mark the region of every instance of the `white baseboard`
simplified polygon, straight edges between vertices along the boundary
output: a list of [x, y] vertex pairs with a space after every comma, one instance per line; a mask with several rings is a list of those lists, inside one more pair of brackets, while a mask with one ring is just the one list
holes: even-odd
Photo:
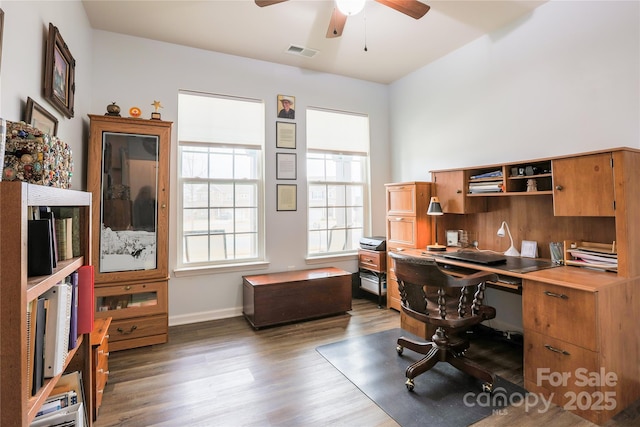
[[182, 315], [170, 316], [168, 320], [169, 326], [174, 326], [188, 324], [234, 317], [242, 316], [242, 306], [234, 308], [193, 313], [186, 314]]

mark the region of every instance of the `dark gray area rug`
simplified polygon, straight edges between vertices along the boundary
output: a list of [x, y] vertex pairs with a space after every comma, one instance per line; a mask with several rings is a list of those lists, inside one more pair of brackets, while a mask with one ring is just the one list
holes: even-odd
[[399, 328], [316, 347], [319, 353], [391, 417], [403, 427], [422, 426], [435, 426], [458, 427], [467, 426], [484, 418], [518, 400], [526, 393], [524, 389], [500, 377], [494, 386], [492, 394], [483, 392], [480, 381], [456, 369], [447, 363], [441, 362], [429, 371], [415, 378], [415, 391], [409, 392], [405, 385], [405, 367], [424, 356], [405, 348], [401, 357], [396, 352], [397, 339], [400, 335], [420, 339]]

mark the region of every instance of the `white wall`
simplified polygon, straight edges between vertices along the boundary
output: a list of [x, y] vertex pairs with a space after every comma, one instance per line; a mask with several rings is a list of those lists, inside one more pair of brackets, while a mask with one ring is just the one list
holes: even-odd
[[489, 164], [623, 146], [640, 147], [640, 3], [636, 1], [552, 1], [534, 10], [532, 14], [501, 30], [473, 42], [391, 85], [392, 172], [394, 181], [431, 180], [429, 170]]
[[[304, 258], [306, 251], [306, 221], [305, 142], [305, 110], [308, 105], [369, 114], [371, 131], [372, 195], [374, 234], [385, 234], [384, 219], [385, 212], [384, 185], [390, 179], [390, 166], [388, 162], [388, 86], [259, 61], [95, 30], [93, 64], [95, 85], [92, 99], [91, 112], [100, 114], [106, 111], [106, 106], [115, 100], [125, 113], [134, 105], [143, 109], [143, 117], [149, 117], [153, 100], [160, 100], [164, 108], [160, 110], [163, 119], [174, 122], [171, 170], [170, 269], [175, 266], [177, 238], [176, 226], [177, 164], [176, 123], [178, 90], [183, 89], [262, 99], [266, 102], [266, 219], [268, 268], [171, 278], [169, 288], [170, 324], [182, 323], [241, 314], [242, 298], [242, 275], [288, 270], [290, 266], [300, 269], [331, 265], [353, 272], [357, 271], [357, 257], [339, 260], [331, 260], [319, 265], [307, 265]], [[277, 212], [275, 202], [275, 131], [277, 94], [296, 96], [298, 203], [297, 212]]]
[[[92, 32], [82, 4], [78, 1], [11, 1], [3, 0], [0, 5], [5, 13], [3, 43], [2, 48], [0, 113], [3, 118], [12, 121], [24, 120], [24, 113], [27, 96], [33, 99], [58, 119], [58, 131], [57, 136], [71, 147], [75, 164], [74, 175], [71, 182], [74, 189], [86, 189], [86, 179], [84, 172], [86, 162], [85, 143], [88, 134], [87, 115], [90, 111], [93, 87], [91, 62], [92, 42]], [[75, 116], [68, 120], [42, 97], [45, 50], [49, 22], [56, 26], [76, 61], [75, 74], [76, 89], [74, 103]]]

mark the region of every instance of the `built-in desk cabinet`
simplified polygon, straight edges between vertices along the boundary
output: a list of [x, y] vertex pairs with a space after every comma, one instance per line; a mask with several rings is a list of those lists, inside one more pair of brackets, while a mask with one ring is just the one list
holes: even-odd
[[[406, 182], [386, 184], [386, 207], [387, 211], [386, 226], [387, 250], [394, 250], [400, 248], [426, 248], [426, 245], [432, 243], [431, 221], [426, 214], [431, 195], [431, 183], [425, 182]], [[401, 303], [397, 283], [397, 279], [393, 270], [393, 260], [387, 255], [387, 307], [400, 311]]]
[[[640, 398], [640, 341], [637, 330], [640, 308], [640, 229], [637, 225], [640, 211], [640, 150], [623, 147], [543, 159], [444, 171], [432, 171], [436, 192], [446, 212], [466, 215], [444, 215], [438, 224], [445, 224], [446, 229], [463, 229], [477, 232], [482, 249], [505, 250], [505, 242], [494, 234], [504, 219], [509, 225], [517, 248], [523, 239], [537, 241], [539, 251], [549, 257], [548, 242], [574, 239], [610, 244], [615, 241], [618, 263], [617, 273], [570, 266], [531, 272], [523, 275], [522, 308], [524, 335], [524, 381], [528, 391], [553, 397], [553, 402], [597, 424], [602, 424]], [[470, 183], [489, 183], [490, 191], [469, 193]], [[473, 199], [486, 202], [486, 211], [476, 212], [468, 206]], [[553, 382], [543, 375], [566, 376], [567, 381]], [[536, 191], [528, 191], [529, 180], [535, 180]], [[580, 382], [579, 375], [591, 376], [591, 382]], [[616, 380], [606, 381], [605, 375], [615, 375]]]
[[[634, 317], [628, 318], [639, 306], [628, 299], [639, 293], [633, 287], [639, 284], [617, 279], [615, 274], [595, 272], [586, 277], [589, 273], [577, 267], [564, 267], [568, 274], [575, 273], [571, 282], [555, 284], [545, 281], [561, 271], [540, 272], [540, 280], [523, 280], [524, 366], [524, 385], [529, 392], [542, 394], [558, 405], [600, 425], [636, 400], [640, 392], [637, 380], [637, 328]], [[595, 283], [600, 280], [599, 284], [591, 286], [589, 282]]]

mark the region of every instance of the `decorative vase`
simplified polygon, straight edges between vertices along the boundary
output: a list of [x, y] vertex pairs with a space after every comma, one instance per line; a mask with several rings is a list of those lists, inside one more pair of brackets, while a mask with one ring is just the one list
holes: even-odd
[[106, 107], [107, 111], [108, 112], [104, 115], [113, 116], [120, 116], [120, 107], [114, 102]]

